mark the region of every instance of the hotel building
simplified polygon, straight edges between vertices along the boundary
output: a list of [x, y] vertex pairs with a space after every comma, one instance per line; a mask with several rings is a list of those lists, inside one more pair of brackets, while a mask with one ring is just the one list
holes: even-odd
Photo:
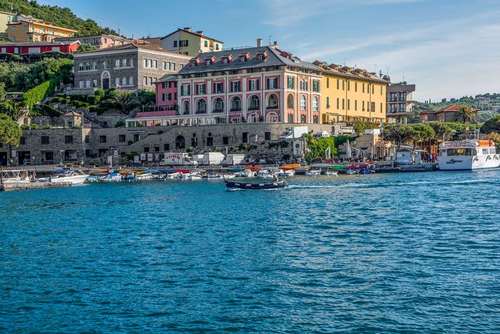
[[53, 42], [56, 37], [72, 37], [77, 31], [72, 29], [56, 26], [29, 16], [17, 15], [14, 19], [7, 23], [7, 31], [6, 31], [8, 39], [13, 42]]
[[322, 93], [321, 116], [323, 124], [331, 124], [340, 122], [351, 123], [357, 121], [364, 121], [376, 123], [381, 123], [386, 121], [387, 104], [387, 89], [390, 79], [386, 76], [382, 78], [373, 73], [366, 72], [366, 70], [333, 64], [329, 65], [319, 62], [314, 63], [322, 69], [321, 89]]
[[[321, 68], [313, 64], [305, 62], [289, 53], [279, 49], [277, 45], [261, 46], [259, 39], [257, 47], [204, 53], [195, 58], [174, 77], [161, 80], [157, 84], [157, 96], [166, 97], [161, 103], [165, 105], [162, 112], [156, 115], [149, 113], [145, 115], [138, 114], [136, 118], [127, 120], [128, 126], [143, 125], [199, 125], [229, 123], [284, 123], [297, 124], [320, 123], [321, 101]], [[147, 120], [140, 118], [147, 115]]]

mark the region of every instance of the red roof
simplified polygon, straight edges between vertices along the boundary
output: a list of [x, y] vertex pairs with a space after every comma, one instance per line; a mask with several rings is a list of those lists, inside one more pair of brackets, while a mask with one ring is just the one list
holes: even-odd
[[458, 104], [452, 104], [438, 111], [441, 112], [459, 112], [463, 106]]

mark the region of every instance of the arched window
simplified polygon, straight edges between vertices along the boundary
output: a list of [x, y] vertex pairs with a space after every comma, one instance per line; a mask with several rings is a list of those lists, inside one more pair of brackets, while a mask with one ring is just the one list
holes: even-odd
[[293, 109], [294, 107], [294, 96], [291, 94], [289, 94], [287, 98], [287, 106], [289, 109]]
[[236, 96], [237, 97], [233, 97], [231, 101], [231, 111], [241, 111], [241, 101], [240, 97]]
[[300, 107], [301, 111], [306, 111], [307, 107], [307, 100], [305, 96], [303, 95], [302, 94], [300, 101]]
[[207, 105], [205, 100], [203, 99], [199, 99], [197, 103], [197, 113], [206, 113], [207, 109]]
[[175, 144], [176, 149], [184, 149], [185, 147], [185, 138], [181, 135], [180, 135], [176, 137]]
[[319, 96], [318, 98], [317, 96], [313, 98], [312, 104], [312, 108], [313, 112], [318, 112], [319, 110]]
[[254, 95], [250, 97], [249, 107], [248, 110], [259, 110], [260, 108], [260, 100], [258, 96], [256, 95]]
[[183, 109], [183, 113], [186, 115], [190, 113], [190, 105], [189, 101], [185, 100], [187, 101], [184, 101]]
[[216, 98], [214, 102], [214, 106], [213, 111], [215, 113], [220, 113], [224, 111], [224, 102], [222, 98]]
[[272, 109], [278, 108], [278, 99], [276, 95], [275, 94], [271, 94], [268, 98], [268, 108], [274, 108]]

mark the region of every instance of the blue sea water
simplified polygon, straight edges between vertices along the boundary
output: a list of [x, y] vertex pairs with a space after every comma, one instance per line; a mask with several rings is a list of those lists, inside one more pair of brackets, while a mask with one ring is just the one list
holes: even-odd
[[300, 333], [500, 333], [500, 170], [495, 171], [378, 175], [329, 178], [296, 178], [286, 190], [226, 192], [222, 183], [212, 182], [99, 185], [0, 194], [0, 332], [5, 333]]

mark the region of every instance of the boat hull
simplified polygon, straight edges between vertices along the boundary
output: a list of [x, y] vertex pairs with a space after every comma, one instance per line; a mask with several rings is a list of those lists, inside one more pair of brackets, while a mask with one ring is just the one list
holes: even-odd
[[283, 188], [287, 186], [287, 184], [285, 181], [281, 180], [282, 181], [269, 182], [265, 182], [259, 183], [255, 182], [245, 182], [229, 181], [225, 181], [226, 187], [229, 189], [252, 190], [261, 190], [278, 189]]
[[496, 154], [488, 154], [490, 155], [474, 156], [465, 156], [443, 157], [438, 157], [438, 163], [439, 169], [444, 171], [463, 170], [468, 170], [485, 169], [496, 168], [500, 167], [500, 156]]

